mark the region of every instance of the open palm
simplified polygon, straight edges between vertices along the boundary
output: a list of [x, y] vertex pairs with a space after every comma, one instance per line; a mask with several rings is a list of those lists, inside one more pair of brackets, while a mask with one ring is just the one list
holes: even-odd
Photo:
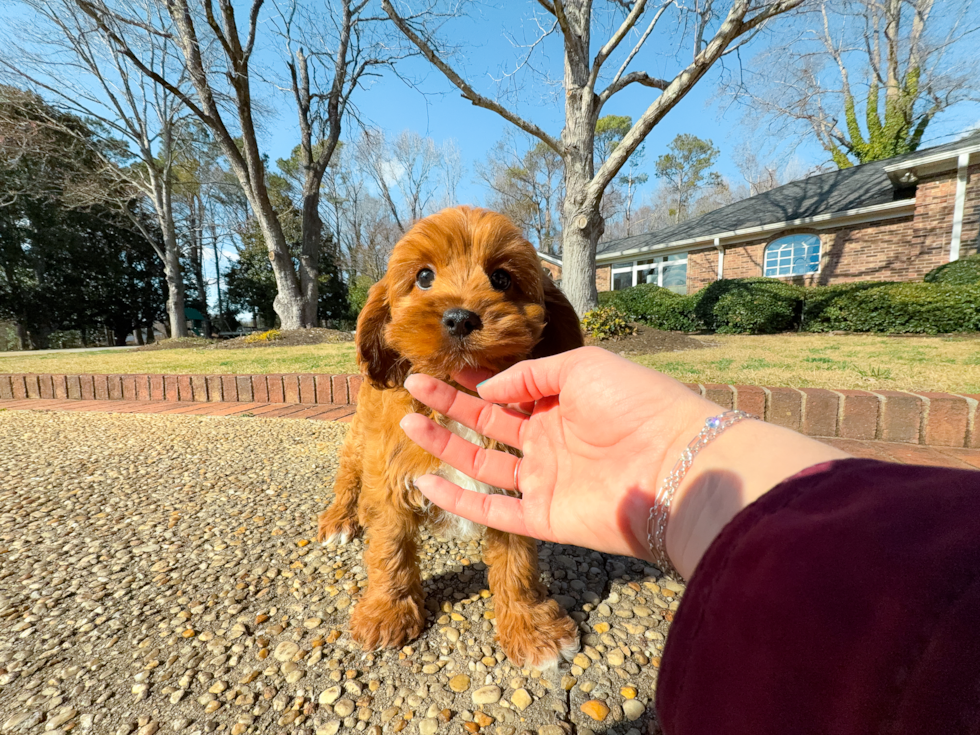
[[[649, 558], [645, 537], [635, 532], [637, 518], [646, 514], [653, 501], [666, 452], [681, 439], [686, 445], [691, 428], [718, 409], [677, 382], [598, 348], [583, 348], [559, 355], [521, 363], [479, 385], [477, 398], [426, 375], [413, 375], [404, 384], [413, 396], [438, 412], [486, 436], [523, 451], [523, 460], [507, 453], [477, 447], [418, 413], [405, 417], [401, 425], [409, 437], [433, 455], [471, 477], [506, 490], [520, 489], [521, 499], [467, 491], [442, 478], [427, 474], [415, 483], [428, 499], [451, 513], [503, 531], [620, 554]], [[453, 376], [462, 385], [473, 388], [474, 374]], [[506, 405], [521, 405], [526, 414]]]

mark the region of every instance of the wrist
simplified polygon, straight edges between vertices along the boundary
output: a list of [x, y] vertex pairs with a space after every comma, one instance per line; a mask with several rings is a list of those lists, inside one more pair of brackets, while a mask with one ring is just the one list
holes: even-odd
[[846, 453], [786, 428], [754, 419], [741, 422], [731, 427], [701, 451], [675, 493], [666, 533], [666, 550], [674, 566], [683, 577], [689, 578], [703, 555], [722, 529], [742, 510], [784, 480], [815, 464], [848, 457]]

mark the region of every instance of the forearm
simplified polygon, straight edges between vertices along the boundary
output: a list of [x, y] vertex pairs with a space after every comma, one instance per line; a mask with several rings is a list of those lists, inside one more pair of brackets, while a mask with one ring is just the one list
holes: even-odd
[[[750, 419], [730, 427], [698, 453], [689, 471], [675, 492], [666, 530], [667, 553], [678, 572], [685, 578], [690, 577], [704, 553], [723, 528], [743, 509], [787, 478], [814, 464], [847, 457], [846, 453], [785, 428]], [[659, 488], [688, 443], [698, 434], [705, 418], [723, 412], [722, 407], [712, 406], [703, 409], [705, 415], [697, 417], [690, 430], [682, 434], [666, 454], [656, 480], [656, 488]], [[646, 539], [646, 515], [637, 514], [633, 530], [639, 539]]]

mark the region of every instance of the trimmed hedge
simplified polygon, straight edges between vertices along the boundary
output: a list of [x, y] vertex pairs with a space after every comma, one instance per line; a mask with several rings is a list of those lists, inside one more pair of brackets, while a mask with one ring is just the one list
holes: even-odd
[[724, 279], [710, 284], [696, 294], [697, 302], [695, 314], [706, 327], [720, 333], [774, 333], [798, 328], [802, 311], [804, 292], [802, 287], [769, 278], [748, 278], [744, 279]]
[[653, 284], [642, 284], [635, 287], [611, 292], [604, 292], [599, 295], [601, 305], [614, 307], [628, 318], [665, 331], [698, 331], [704, 329], [704, 324], [695, 316], [694, 311], [697, 301], [697, 295], [683, 296]]
[[980, 254], [975, 254], [940, 266], [927, 273], [924, 277], [924, 282], [960, 286], [970, 285], [980, 283]]
[[682, 296], [651, 284], [600, 294], [600, 303], [616, 308], [631, 320], [669, 331], [692, 331], [707, 330], [722, 333], [764, 334], [795, 330], [818, 332], [833, 331], [936, 334], [980, 330], [980, 280], [967, 286], [940, 282], [860, 282], [805, 288], [775, 279], [749, 278], [715, 281], [693, 295]]
[[821, 309], [810, 317], [804, 327], [809, 331], [837, 331], [932, 334], [980, 330], [980, 285], [968, 286], [956, 286], [937, 283], [884, 283], [845, 290], [824, 303]]

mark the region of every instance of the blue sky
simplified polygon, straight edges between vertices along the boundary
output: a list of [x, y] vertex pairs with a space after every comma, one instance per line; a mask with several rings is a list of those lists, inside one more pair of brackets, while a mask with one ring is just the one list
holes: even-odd
[[[493, 112], [470, 105], [446, 79], [422, 57], [402, 62], [402, 73], [415, 82], [415, 89], [391, 75], [356, 93], [355, 101], [364, 120], [393, 133], [409, 128], [441, 142], [453, 138], [461, 150], [466, 168], [459, 193], [466, 203], [482, 202], [485, 189], [475, 180], [474, 165], [483, 161], [493, 144], [514, 127]], [[498, 7], [488, 3], [470, 4], [468, 16], [448, 22], [440, 36], [459, 44], [452, 65], [483, 94], [494, 97], [499, 87], [493, 80], [512, 70], [523, 53], [511, 40], [524, 44], [534, 39], [538, 28], [532, 17], [537, 3], [507, 3]], [[707, 75], [648, 136], [643, 170], [651, 174], [654, 160], [679, 132], [711, 139], [722, 152], [716, 169], [736, 184], [742, 181], [732, 156], [751, 134], [741, 121], [745, 108], [716, 96], [718, 81], [722, 73], [738, 73], [731, 56], [724, 70], [718, 68]], [[563, 101], [560, 87], [552, 90], [552, 99], [545, 99], [548, 88], [539, 78], [527, 75], [516, 102], [511, 98], [507, 105], [557, 137], [563, 124]], [[654, 34], [630, 67], [668, 78], [681, 69], [690, 55], [675, 53], [677, 40], [668, 33]], [[964, 104], [938, 118], [927, 132], [925, 145], [943, 143], [980, 122], [980, 104]], [[286, 156], [296, 143], [294, 116], [289, 97], [283, 95], [278, 107], [278, 121], [266, 127], [279, 132], [265, 136], [263, 143], [273, 159]], [[634, 84], [610, 100], [602, 114], [630, 115], [636, 120], [660, 92]], [[798, 169], [807, 169], [827, 161], [827, 156], [817, 144], [804, 144], [792, 151], [783, 150], [777, 157], [784, 165], [794, 157]], [[562, 52], [555, 35], [536, 51], [535, 62], [555, 80], [561, 81]], [[767, 149], [771, 142], [763, 139], [756, 145], [761, 160], [768, 160]], [[641, 192], [641, 200], [657, 185], [654, 176]], [[593, 36], [593, 52], [607, 37], [600, 32]], [[751, 44], [740, 56], [749, 64], [754, 52]], [[753, 44], [768, 42], [764, 35]], [[523, 15], [512, 12], [520, 5]]]

